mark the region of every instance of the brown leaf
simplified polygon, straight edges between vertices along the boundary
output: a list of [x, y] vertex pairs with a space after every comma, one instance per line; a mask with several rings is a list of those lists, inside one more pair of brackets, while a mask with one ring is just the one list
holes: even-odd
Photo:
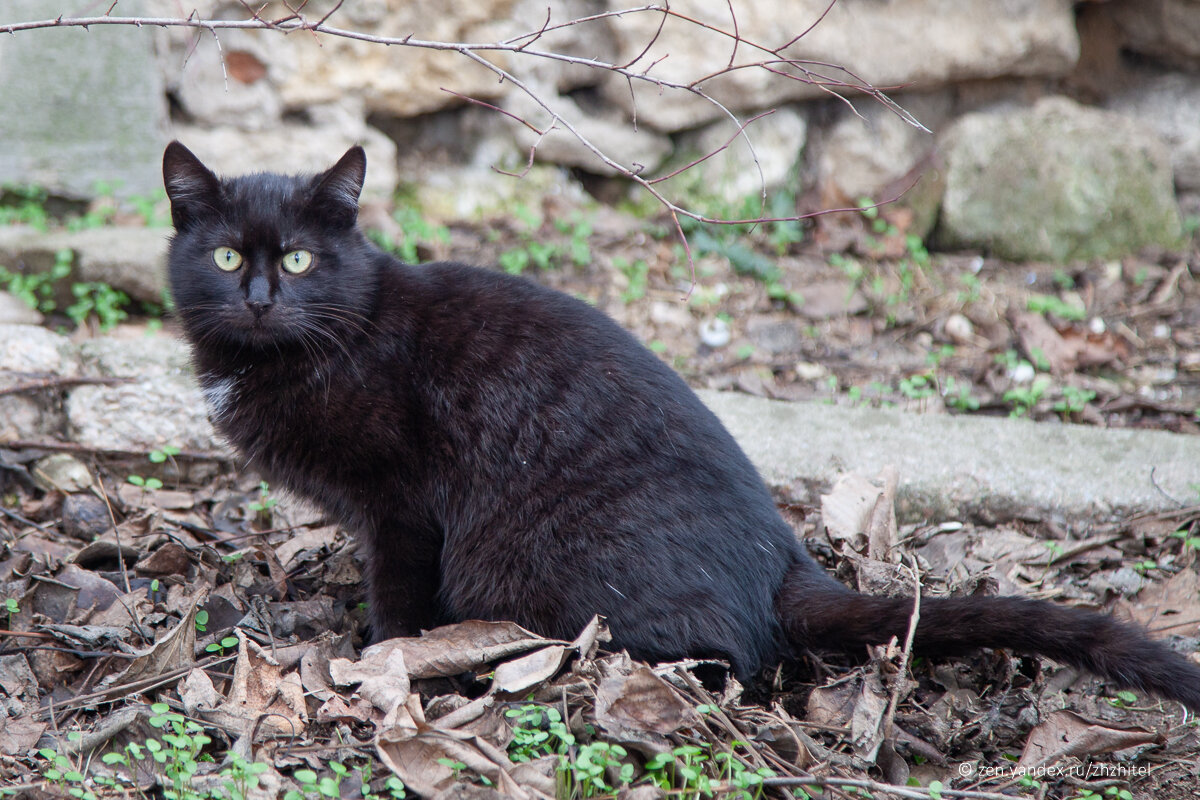
[[312, 560], [322, 551], [332, 551], [337, 531], [336, 525], [312, 529], [305, 529], [290, 536], [287, 540], [275, 547], [275, 553], [280, 564], [286, 569], [290, 569], [300, 563]]
[[239, 628], [234, 630], [238, 640], [238, 652], [228, 697], [212, 711], [202, 713], [203, 718], [242, 735], [254, 731], [256, 740], [277, 737], [297, 737], [303, 733], [306, 714], [298, 675], [291, 673], [284, 675], [278, 664], [255, 642], [247, 638]]
[[196, 626], [195, 619], [201, 601], [207, 592], [207, 588], [202, 588], [190, 597], [190, 609], [178, 625], [163, 636], [151, 647], [140, 654], [123, 672], [102, 681], [102, 685], [113, 685], [157, 676], [177, 668], [194, 663]]
[[1160, 743], [1164, 736], [1138, 727], [1114, 728], [1087, 719], [1071, 711], [1062, 710], [1051, 713], [1031, 731], [1017, 766], [1029, 768], [1056, 763], [1064, 758], [1073, 757], [1085, 760], [1089, 757], [1114, 752], [1138, 745]]
[[496, 660], [548, 644], [566, 644], [560, 641], [542, 638], [511, 622], [489, 622], [474, 620], [436, 628], [418, 637], [394, 639], [379, 643], [363, 650], [362, 662], [382, 663], [392, 649], [400, 648], [404, 654], [404, 661], [412, 678], [449, 677], [473, 670]]
[[159, 577], [171, 575], [186, 575], [192, 561], [186, 548], [175, 542], [168, 542], [144, 557], [133, 566], [138, 574], [146, 576]]
[[1145, 587], [1139, 594], [1136, 603], [1121, 600], [1117, 608], [1149, 631], [1152, 637], [1160, 638], [1172, 635], [1195, 636], [1200, 629], [1200, 576], [1193, 569], [1183, 569], [1165, 582], [1155, 582]]
[[647, 667], [641, 666], [628, 675], [612, 675], [603, 679], [596, 691], [595, 717], [598, 724], [611, 733], [623, 731], [638, 731], [669, 735], [685, 725], [694, 723], [698, 718], [694, 708], [683, 700], [670, 686]]
[[517, 659], [498, 665], [495, 670], [493, 680], [493, 690], [511, 693], [521, 692], [550, 679], [561, 670], [574, 651], [586, 657], [594, 653], [599, 641], [609, 638], [598, 617], [594, 616], [576, 639], [568, 645], [551, 645]]
[[572, 653], [572, 649], [561, 644], [540, 649], [519, 658], [498, 665], [494, 671], [493, 684], [495, 690], [510, 693], [519, 693], [550, 679], [561, 669]]

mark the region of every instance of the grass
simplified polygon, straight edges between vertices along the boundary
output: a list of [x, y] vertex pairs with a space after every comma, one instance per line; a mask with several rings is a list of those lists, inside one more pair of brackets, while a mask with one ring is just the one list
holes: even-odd
[[33, 309], [47, 315], [59, 311], [59, 300], [65, 286], [73, 300], [61, 309], [63, 314], [78, 326], [94, 320], [101, 331], [108, 331], [127, 318], [131, 301], [127, 294], [102, 282], [68, 281], [73, 271], [74, 253], [69, 248], [56, 251], [54, 263], [49, 271], [33, 273], [14, 272], [0, 265], [0, 287], [17, 297]]

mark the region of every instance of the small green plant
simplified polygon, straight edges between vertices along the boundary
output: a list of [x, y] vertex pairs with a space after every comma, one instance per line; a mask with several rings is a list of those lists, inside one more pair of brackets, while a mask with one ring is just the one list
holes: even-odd
[[564, 244], [546, 240], [540, 234], [543, 220], [527, 206], [519, 203], [513, 210], [513, 214], [524, 226], [517, 232], [521, 242], [520, 246], [501, 253], [498, 258], [498, 263], [505, 272], [518, 276], [531, 267], [544, 271], [569, 262], [582, 266], [591, 262], [591, 253], [588, 241], [593, 231], [591, 220], [577, 212], [566, 219], [556, 220], [554, 226], [559, 233], [566, 234], [568, 241]]
[[432, 224], [425, 219], [419, 208], [408, 204], [399, 204], [391, 216], [399, 224], [401, 237], [397, 243], [381, 231], [375, 230], [368, 231], [367, 236], [383, 249], [392, 253], [406, 263], [413, 264], [423, 263], [418, 249], [423, 245], [438, 243], [448, 243], [450, 239], [449, 229], [444, 226]]
[[130, 303], [130, 298], [122, 291], [115, 289], [103, 282], [79, 282], [71, 285], [71, 291], [76, 300], [63, 311], [78, 325], [84, 324], [87, 319], [94, 316], [101, 331], [108, 331], [127, 318], [128, 314], [125, 309]]
[[534, 704], [527, 704], [517, 708], [508, 709], [505, 714], [512, 724], [512, 739], [507, 750], [511, 761], [519, 763], [531, 761], [547, 755], [557, 755], [564, 756], [575, 743], [575, 738], [563, 721], [561, 714], [557, 709]]
[[216, 654], [220, 656], [224, 656], [227, 649], [233, 649], [237, 647], [238, 641], [235, 636], [228, 636], [223, 638], [218, 642], [212, 642], [205, 647], [205, 652]]
[[902, 395], [908, 399], [922, 401], [936, 395], [936, 385], [930, 376], [926, 374], [916, 374], [900, 380], [898, 386]]
[[1181, 540], [1183, 548], [1185, 552], [1191, 552], [1200, 549], [1200, 536], [1194, 536], [1189, 529], [1183, 529], [1173, 532], [1170, 536]]
[[[629, 784], [633, 780], [635, 768], [633, 764], [624, 761], [628, 754], [621, 745], [598, 741], [578, 747], [573, 760], [568, 761], [563, 771], [574, 790], [580, 797], [588, 798], [612, 794], [621, 786]], [[610, 785], [607, 773], [611, 767], [617, 772], [616, 785]]]
[[153, 463], [159, 464], [163, 463], [177, 455], [181, 452], [180, 448], [173, 446], [165, 446], [160, 449], [152, 450], [148, 455], [148, 460]]
[[943, 344], [926, 354], [926, 364], [931, 367], [936, 368], [940, 367], [943, 362], [955, 356], [956, 350], [955, 345]]
[[197, 632], [203, 633], [207, 632], [207, 625], [209, 621], [209, 612], [203, 609], [197, 611], [194, 619]]
[[144, 477], [136, 474], [127, 475], [127, 482], [131, 484], [139, 487], [147, 491], [153, 491], [163, 488], [163, 484], [161, 480], [155, 477]]
[[1131, 566], [1134, 570], [1144, 575], [1149, 572], [1160, 568], [1158, 563], [1151, 559], [1145, 559], [1134, 562]]
[[74, 253], [66, 248], [56, 251], [54, 263], [49, 272], [29, 273], [12, 272], [0, 266], [0, 286], [26, 303], [29, 307], [44, 313], [52, 312], [56, 309], [55, 286], [57, 282], [71, 275]]
[[976, 302], [980, 299], [982, 291], [982, 282], [978, 276], [972, 272], [966, 272], [959, 275], [959, 282], [964, 288], [957, 293], [958, 303], [965, 306]]
[[1054, 403], [1053, 409], [1061, 415], [1065, 421], [1072, 415], [1080, 414], [1086, 405], [1096, 397], [1096, 391], [1072, 386], [1065, 386], [1062, 391], [1063, 397]]
[[621, 294], [622, 302], [627, 304], [644, 297], [646, 292], [649, 268], [647, 262], [643, 259], [638, 259], [632, 262], [625, 258], [617, 256], [613, 260], [613, 264], [617, 271], [626, 276], [628, 284]]
[[971, 385], [967, 383], [959, 384], [953, 376], [947, 376], [943, 385], [942, 395], [946, 406], [961, 411], [977, 411], [980, 407], [980, 401], [971, 395]]
[[1027, 300], [1027, 310], [1037, 313], [1053, 315], [1067, 321], [1083, 321], [1086, 317], [1086, 311], [1059, 298], [1051, 295], [1034, 294]]
[[1051, 382], [1048, 376], [1038, 376], [1027, 386], [1014, 387], [1003, 394], [1003, 400], [1011, 405], [1010, 417], [1019, 417], [1028, 415], [1041, 399]]
[[1138, 698], [1136, 694], [1132, 691], [1126, 690], [1117, 691], [1114, 697], [1108, 699], [1109, 704], [1118, 708], [1126, 708], [1130, 707], [1137, 702]]
[[6, 183], [0, 185], [0, 225], [25, 224], [44, 231], [48, 228], [49, 215], [45, 206], [48, 195], [46, 190], [38, 186]]
[[273, 510], [277, 504], [277, 500], [271, 497], [269, 493], [269, 485], [267, 481], [261, 480], [259, 486], [259, 499], [249, 504], [248, 509], [256, 514], [256, 522], [260, 525], [269, 528], [272, 522]]

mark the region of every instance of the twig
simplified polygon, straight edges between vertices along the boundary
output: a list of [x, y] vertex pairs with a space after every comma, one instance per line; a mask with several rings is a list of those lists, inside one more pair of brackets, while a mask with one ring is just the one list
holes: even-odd
[[93, 377], [51, 377], [43, 379], [18, 384], [0, 389], [0, 396], [11, 395], [50, 389], [58, 389], [81, 385], [117, 385], [131, 382], [133, 379], [122, 377], [111, 377], [107, 378]]
[[[0, 449], [22, 450], [27, 449], [38, 449], [55, 452], [90, 454], [117, 457], [147, 457], [150, 451], [144, 451], [83, 445], [78, 443], [22, 440], [0, 441]], [[202, 461], [206, 460], [228, 463], [234, 460], [231, 456], [219, 453], [184, 450], [173, 455], [177, 458]]]
[[[805, 777], [789, 777], [767, 778], [763, 780], [763, 787], [786, 787], [805, 786], [838, 787], [852, 787], [866, 790], [873, 793], [887, 793], [898, 797], [928, 800], [935, 796], [930, 790], [920, 787], [902, 787], [868, 779], [845, 778], [838, 776], [807, 776]], [[941, 797], [951, 797], [968, 798], [972, 800], [1014, 800], [1010, 795], [982, 791], [942, 788], [939, 793]]]
[[921, 593], [921, 582], [919, 569], [916, 560], [912, 557], [911, 562], [914, 585], [913, 606], [903, 649], [903, 657], [895, 681], [887, 709], [880, 721], [880, 730], [885, 736], [889, 734], [892, 728], [894, 717], [901, 695], [908, 684], [908, 673], [911, 662], [912, 649], [920, 617]]

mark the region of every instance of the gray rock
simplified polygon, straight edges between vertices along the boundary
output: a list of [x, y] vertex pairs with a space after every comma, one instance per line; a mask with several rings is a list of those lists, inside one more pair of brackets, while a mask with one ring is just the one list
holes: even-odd
[[[86, 198], [94, 195], [97, 182], [112, 184], [119, 195], [150, 194], [162, 184], [158, 164], [146, 154], [160, 152], [165, 143], [166, 100], [153, 51], [153, 38], [133, 27], [99, 26], [93, 29], [34, 30], [0, 39], [0, 105], [0, 182], [36, 183], [59, 193]], [[65, 12], [40, 0], [8, 0], [3, 7], [5, 21], [44, 19]], [[142, 0], [125, 0], [120, 13], [135, 16], [143, 13]]]
[[536, 133], [526, 125], [507, 117], [501, 119], [512, 130], [521, 154], [527, 154], [530, 148], [536, 146], [536, 159], [541, 162], [580, 168], [592, 173], [603, 175], [618, 175], [619, 171], [604, 161], [583, 143], [584, 138], [620, 166], [635, 172], [655, 170], [671, 152], [672, 145], [669, 138], [646, 127], [634, 127], [616, 108], [583, 110], [571, 97], [557, 95], [553, 86], [531, 87], [576, 129], [579, 137], [560, 126], [552, 127], [551, 120], [541, 107], [525, 93], [515, 93], [505, 102], [505, 110], [543, 130], [545, 134]]
[[86, 465], [68, 453], [55, 453], [39, 459], [34, 465], [31, 471], [34, 482], [41, 488], [48, 491], [57, 491], [69, 493], [85, 491], [93, 485], [93, 478]]
[[1149, 245], [1177, 245], [1181, 231], [1167, 150], [1152, 131], [1114, 113], [1086, 108], [1062, 97], [1041, 99], [1032, 109], [1007, 114], [979, 113], [963, 116], [946, 135], [944, 146], [946, 188], [935, 238], [940, 246], [952, 248], [984, 248], [999, 256], [1015, 260], [1068, 260], [1119, 257]]
[[741, 444], [766, 481], [789, 500], [815, 502], [840, 474], [854, 470], [875, 476], [885, 464], [899, 469], [898, 514], [906, 520], [964, 519], [975, 514], [994, 519], [1033, 518], [1083, 526], [1144, 511], [1175, 510], [1175, 499], [1195, 495], [1190, 486], [1200, 482], [1200, 439], [1155, 431], [1121, 430], [969, 416], [909, 414], [895, 409], [850, 408], [813, 403], [791, 403], [702, 390], [701, 399], [713, 410]]
[[84, 541], [89, 541], [108, 530], [112, 524], [107, 504], [101, 498], [89, 493], [67, 494], [64, 499], [62, 509], [63, 532], [72, 537]]
[[[825, 202], [839, 205], [865, 198], [880, 201], [887, 199], [881, 194], [885, 188], [910, 172], [934, 147], [934, 138], [881, 105], [860, 105], [857, 113], [848, 109], [843, 110], [839, 119], [831, 128], [822, 132], [815, 162], [820, 195]], [[945, 108], [930, 109], [931, 103], [914, 100], [900, 103], [926, 125], [935, 126], [935, 121], [945, 116]]]
[[[286, 122], [263, 131], [248, 132], [226, 127], [216, 128], [179, 124], [173, 126], [172, 133], [218, 174], [230, 176], [265, 171], [287, 173], [316, 173], [331, 167], [351, 145], [361, 144], [367, 152], [368, 168], [363, 195], [389, 198], [394, 194], [398, 179], [396, 168], [396, 148], [393, 142], [377, 130], [367, 125], [361, 116], [328, 109], [329, 113], [320, 123], [311, 125]], [[161, 156], [161, 151], [156, 151], [155, 164]]]
[[88, 341], [79, 347], [84, 373], [102, 376], [137, 377], [135, 382], [113, 386], [86, 385], [75, 388], [68, 395], [66, 409], [72, 440], [89, 447], [142, 451], [156, 449], [166, 445], [208, 452], [223, 452], [224, 448], [208, 420], [202, 396], [189, 368], [186, 347], [170, 336], [159, 334], [123, 340], [110, 337]]
[[66, 405], [70, 438], [87, 448], [147, 451], [170, 445], [189, 450], [219, 452], [222, 448], [208, 419], [200, 391], [193, 381], [177, 377], [159, 375], [146, 377], [134, 383], [111, 386], [80, 386], [69, 393]]
[[[1180, 191], [1200, 191], [1200, 85], [1193, 76], [1171, 74], [1159, 77], [1122, 93], [1108, 102], [1111, 109], [1157, 132], [1169, 148], [1176, 189]], [[1195, 7], [1200, 11], [1200, 3]]]
[[108, 336], [85, 340], [78, 346], [78, 356], [83, 374], [99, 377], [130, 377], [165, 376], [188, 379], [191, 374], [190, 361], [190, 350], [186, 344], [174, 336], [159, 332], [125, 339]]
[[[917, 85], [926, 90], [952, 82], [1008, 76], [1061, 76], [1069, 72], [1080, 55], [1071, 2], [1059, 0], [842, 0], [832, 5], [826, 0], [764, 0], [736, 5], [738, 33], [745, 40], [777, 48], [827, 14], [812, 30], [783, 52], [789, 57], [842, 65], [875, 86]], [[733, 57], [738, 65], [760, 62], [770, 55], [744, 44], [735, 48], [730, 37], [705, 30], [673, 16], [663, 26], [661, 13], [628, 14], [611, 24], [618, 64], [632, 63], [632, 71], [652, 70], [651, 75], [686, 85], [725, 66]], [[668, 132], [691, 128], [725, 116], [719, 107], [679, 90], [661, 92], [658, 87], [634, 81], [633, 92], [625, 76], [606, 75], [603, 82], [604, 95], [636, 115], [639, 122]], [[827, 88], [750, 67], [703, 83], [706, 93], [734, 111], [774, 107], [786, 101], [826, 96]], [[729, 6], [704, 0], [672, 2], [671, 10], [728, 31], [734, 27]], [[837, 80], [853, 80], [836, 69], [813, 65], [813, 72]], [[608, 0], [607, 9], [626, 8], [617, 0]]]
[[1200, 4], [1193, 0], [1126, 0], [1112, 3], [1111, 13], [1124, 34], [1124, 47], [1162, 61], [1195, 70], [1200, 64]]
[[[40, 327], [28, 325], [0, 325], [0, 388], [11, 387], [40, 377], [69, 376], [78, 374], [78, 363], [68, 339]], [[62, 432], [65, 421], [56, 393], [42, 391], [0, 396], [0, 441], [8, 439], [35, 439]]]
[[680, 135], [677, 150], [685, 164], [709, 154], [716, 154], [690, 168], [677, 179], [667, 182], [667, 187], [679, 180], [685, 184], [699, 184], [704, 192], [734, 202], [796, 182], [796, 167], [807, 140], [807, 121], [798, 109], [784, 106], [750, 124], [741, 135], [735, 136], [739, 127], [728, 121], [713, 123], [697, 131]]
[[23, 300], [7, 292], [0, 291], [0, 325], [16, 324], [23, 325], [39, 325], [43, 319], [42, 314], [35, 309], [30, 308]]

